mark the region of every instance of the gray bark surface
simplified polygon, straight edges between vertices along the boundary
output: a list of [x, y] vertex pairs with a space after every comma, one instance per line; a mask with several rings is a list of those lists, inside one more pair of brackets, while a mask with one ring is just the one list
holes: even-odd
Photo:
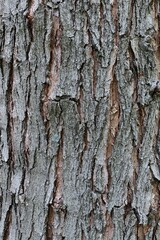
[[156, 0], [67, 0], [22, 0], [0, 0], [0, 239], [5, 240], [146, 240], [160, 240], [160, 2]]

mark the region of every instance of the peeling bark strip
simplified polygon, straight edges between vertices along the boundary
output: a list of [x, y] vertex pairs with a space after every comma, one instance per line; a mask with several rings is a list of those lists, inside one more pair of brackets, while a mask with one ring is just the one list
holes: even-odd
[[60, 0], [48, 1], [42, 0], [6, 1], [0, 0], [0, 143], [0, 239], [5, 240], [112, 240], [156, 240], [160, 238], [160, 91], [160, 2], [155, 0], [151, 1], [147, 0], [109, 0], [105, 1], [99, 0], [82, 1], [78, 0]]

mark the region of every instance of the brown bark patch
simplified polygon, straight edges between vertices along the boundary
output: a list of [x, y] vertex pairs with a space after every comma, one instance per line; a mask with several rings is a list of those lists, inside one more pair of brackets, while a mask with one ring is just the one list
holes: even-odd
[[115, 76], [114, 74], [110, 87], [110, 121], [109, 130], [108, 139], [107, 150], [106, 159], [109, 159], [111, 155], [113, 146], [117, 135], [119, 122], [120, 120], [120, 106], [119, 97], [118, 84]]
[[112, 240], [113, 239], [113, 235], [114, 225], [112, 221], [112, 217], [110, 213], [107, 213], [106, 216], [106, 222], [107, 222], [104, 232], [104, 238], [102, 239], [107, 240]]
[[33, 0], [28, 0], [28, 14], [27, 12], [26, 17], [28, 21], [27, 23], [29, 35], [30, 37], [30, 41], [32, 42], [34, 41], [33, 26], [33, 21], [34, 15], [33, 6], [35, 1]]
[[53, 229], [52, 231], [53, 226], [52, 228], [54, 218], [54, 214], [53, 205], [51, 204], [49, 204], [48, 208], [48, 212], [47, 221], [48, 219], [46, 230], [46, 240], [52, 240], [53, 238]]
[[50, 47], [50, 54], [49, 71], [48, 77], [49, 79], [49, 86], [47, 96], [49, 99], [54, 90], [57, 82], [59, 79], [59, 75], [61, 59], [61, 40], [62, 30], [59, 17], [55, 16], [53, 16], [53, 20], [52, 21], [53, 23], [51, 32]]
[[58, 215], [58, 219], [59, 217], [61, 224], [57, 227], [61, 227], [61, 225], [63, 225], [64, 218], [66, 213], [66, 210], [63, 205], [63, 198], [62, 194], [63, 180], [63, 142], [64, 134], [62, 129], [61, 134], [61, 138], [59, 144], [59, 148], [57, 153], [56, 166], [56, 177], [54, 186], [52, 203], [50, 205], [49, 203], [47, 220], [46, 235], [46, 240], [49, 240], [56, 239], [56, 232], [55, 219], [56, 215]]
[[53, 16], [52, 23], [52, 27], [50, 35], [50, 59], [48, 67], [48, 73], [46, 82], [44, 84], [41, 97], [42, 97], [41, 103], [40, 106], [41, 115], [43, 119], [47, 136], [47, 142], [49, 145], [50, 126], [48, 109], [49, 105], [49, 100], [53, 97], [51, 96], [55, 88], [57, 83], [59, 79], [60, 70], [61, 58], [61, 38], [62, 30], [59, 17], [55, 16]]
[[138, 225], [137, 234], [138, 240], [145, 240], [146, 239], [146, 235], [148, 232], [150, 228], [150, 225], [146, 224], [148, 225], [144, 225], [140, 224]]

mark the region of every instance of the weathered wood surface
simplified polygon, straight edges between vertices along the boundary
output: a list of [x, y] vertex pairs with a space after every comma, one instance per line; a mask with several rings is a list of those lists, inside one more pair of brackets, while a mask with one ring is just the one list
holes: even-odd
[[96, 240], [156, 240], [160, 239], [160, 79], [160, 4], [158, 0], [92, 0], [88, 1], [74, 0], [54, 0], [50, 1], [30, 0], [26, 1], [0, 0], [0, 151], [0, 240]]

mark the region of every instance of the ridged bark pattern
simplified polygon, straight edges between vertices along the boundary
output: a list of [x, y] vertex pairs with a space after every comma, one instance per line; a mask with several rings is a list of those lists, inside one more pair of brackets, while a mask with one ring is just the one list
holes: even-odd
[[160, 240], [160, 2], [155, 0], [29, 0], [0, 0], [0, 239], [5, 240], [149, 240]]

